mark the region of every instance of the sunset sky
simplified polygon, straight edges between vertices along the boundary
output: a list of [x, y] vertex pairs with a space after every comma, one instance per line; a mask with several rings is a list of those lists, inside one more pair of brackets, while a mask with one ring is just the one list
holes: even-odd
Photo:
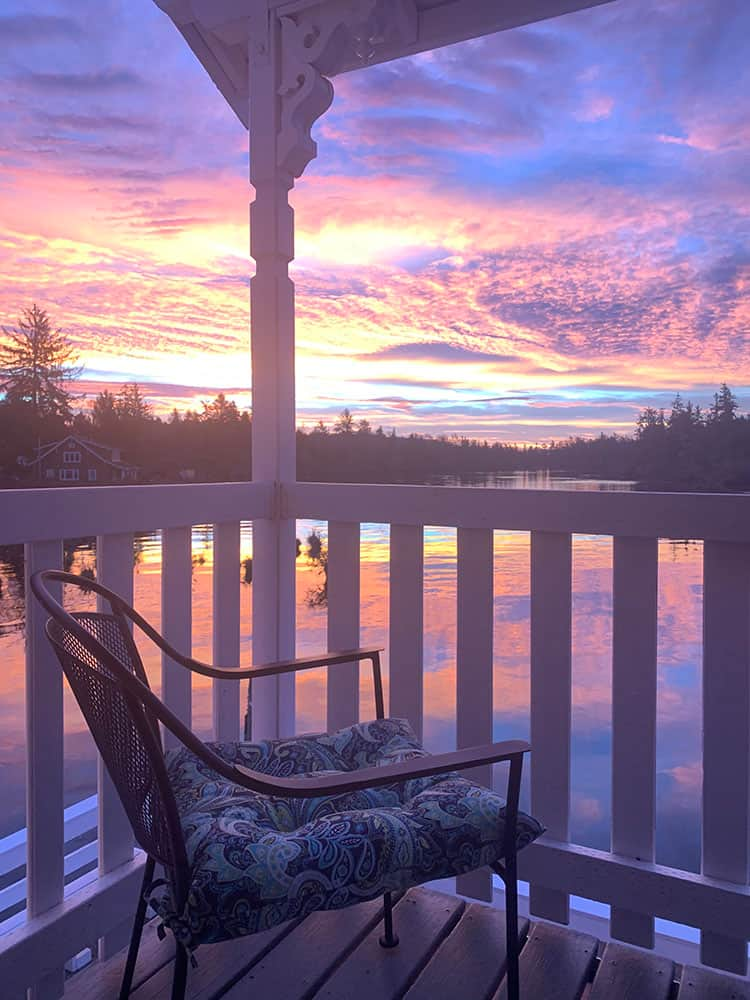
[[[750, 408], [750, 4], [745, 0], [617, 0], [611, 5], [337, 78], [334, 106], [316, 127], [319, 155], [293, 193], [297, 217], [298, 422], [332, 421], [344, 405], [388, 429], [451, 432], [512, 441], [558, 438], [572, 433], [629, 432], [639, 408], [666, 405], [677, 390], [704, 404], [722, 379], [732, 384], [744, 409]], [[89, 393], [106, 383], [138, 380], [157, 410], [198, 405], [221, 389], [249, 407], [247, 134], [169, 20], [148, 0], [2, 0], [0, 7], [0, 325], [12, 326], [22, 307], [34, 301], [47, 309], [79, 349]]]

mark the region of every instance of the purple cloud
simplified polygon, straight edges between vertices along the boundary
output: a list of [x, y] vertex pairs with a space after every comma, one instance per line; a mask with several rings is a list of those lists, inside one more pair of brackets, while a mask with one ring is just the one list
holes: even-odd
[[64, 94], [73, 95], [94, 94], [98, 96], [109, 92], [127, 90], [143, 87], [146, 82], [142, 76], [128, 69], [107, 68], [88, 72], [49, 72], [31, 71], [21, 75], [19, 80], [25, 87], [51, 94]]
[[79, 39], [83, 34], [80, 24], [72, 18], [57, 15], [29, 13], [18, 13], [0, 16], [0, 44], [7, 44], [15, 42], [32, 43], [41, 43], [66, 39]]

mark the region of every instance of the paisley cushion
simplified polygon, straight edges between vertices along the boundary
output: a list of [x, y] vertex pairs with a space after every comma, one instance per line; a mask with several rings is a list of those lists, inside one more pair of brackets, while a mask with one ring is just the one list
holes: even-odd
[[[167, 753], [167, 766], [178, 803], [190, 869], [190, 890], [184, 912], [176, 913], [168, 895], [155, 902], [164, 920], [188, 947], [257, 932], [316, 910], [340, 908], [434, 879], [461, 874], [503, 858], [505, 803], [498, 795], [452, 772], [339, 795], [308, 799], [264, 796], [226, 781], [184, 747]], [[208, 744], [223, 759], [278, 777], [350, 771], [427, 755], [405, 720], [387, 719], [350, 726], [337, 732], [255, 743]], [[519, 812], [517, 842], [519, 850], [544, 832], [536, 820]]]

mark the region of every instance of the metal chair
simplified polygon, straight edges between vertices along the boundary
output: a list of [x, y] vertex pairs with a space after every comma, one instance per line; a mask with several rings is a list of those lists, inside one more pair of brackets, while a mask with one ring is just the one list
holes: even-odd
[[[509, 997], [518, 998], [518, 958], [516, 852], [539, 836], [544, 828], [518, 809], [523, 756], [530, 748], [525, 742], [511, 741], [431, 756], [420, 747], [405, 721], [385, 719], [379, 649], [359, 649], [245, 669], [212, 667], [179, 653], [121, 597], [96, 582], [54, 569], [33, 574], [30, 588], [50, 616], [45, 628], [130, 820], [136, 840], [147, 857], [120, 994], [121, 1000], [129, 996], [148, 903], [152, 903], [177, 940], [172, 999], [185, 997], [189, 952], [200, 944], [250, 933], [319, 910], [384, 896], [383, 947], [399, 944], [393, 927], [392, 894], [430, 879], [460, 874], [487, 864], [504, 879], [506, 890], [507, 983]], [[134, 624], [174, 662], [211, 678], [252, 679], [355, 661], [371, 661], [377, 719], [333, 734], [256, 743], [206, 744], [195, 736], [151, 690], [131, 631]], [[254, 868], [219, 891], [201, 866], [200, 842], [216, 856], [217, 840], [230, 835], [232, 852], [244, 845], [252, 852], [258, 844], [246, 830], [256, 830], [265, 843], [292, 839], [303, 859], [297, 878], [302, 890], [282, 905], [269, 906]], [[310, 842], [332, 835], [331, 815], [339, 826], [354, 817], [373, 862], [349, 895], [345, 883], [330, 898], [306, 892], [304, 849]], [[389, 852], [387, 820], [396, 806], [403, 824], [420, 823], [420, 847], [398, 868]], [[461, 778], [454, 772], [498, 761], [510, 761], [507, 801]], [[67, 613], [48, 587], [49, 583], [69, 585], [102, 598], [110, 610]], [[492, 813], [492, 828], [478, 831], [470, 823], [456, 833], [454, 807], [474, 809], [482, 796], [482, 816]], [[435, 802], [451, 805], [451, 824], [424, 824], [424, 808], [435, 814]], [[155, 893], [154, 864], [163, 865], [167, 886], [161, 898]], [[175, 735], [181, 746], [165, 754], [159, 724]], [[237, 817], [241, 833], [238, 840], [232, 824]], [[241, 924], [227, 914], [245, 913]]]

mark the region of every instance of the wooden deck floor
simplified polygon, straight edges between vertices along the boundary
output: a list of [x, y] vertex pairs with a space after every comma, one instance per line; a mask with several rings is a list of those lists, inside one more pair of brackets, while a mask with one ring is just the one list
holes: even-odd
[[[381, 904], [377, 901], [341, 911], [314, 914], [302, 922], [289, 924], [242, 940], [207, 946], [197, 950], [197, 967], [190, 971], [188, 995], [192, 1000], [309, 1000], [443, 1000], [504, 1000], [504, 914], [499, 910], [426, 889], [409, 891], [396, 906], [393, 920], [401, 943], [391, 951], [379, 947]], [[521, 954], [521, 993], [524, 1000], [750, 1000], [750, 984], [701, 969], [676, 966], [668, 959], [617, 944], [602, 945], [596, 938], [554, 925], [521, 920], [524, 944]], [[132, 1000], [169, 1000], [173, 944], [159, 941], [153, 924], [146, 926]], [[68, 981], [65, 1000], [112, 1000], [117, 997], [124, 956], [119, 955], [106, 962], [95, 963]]]

